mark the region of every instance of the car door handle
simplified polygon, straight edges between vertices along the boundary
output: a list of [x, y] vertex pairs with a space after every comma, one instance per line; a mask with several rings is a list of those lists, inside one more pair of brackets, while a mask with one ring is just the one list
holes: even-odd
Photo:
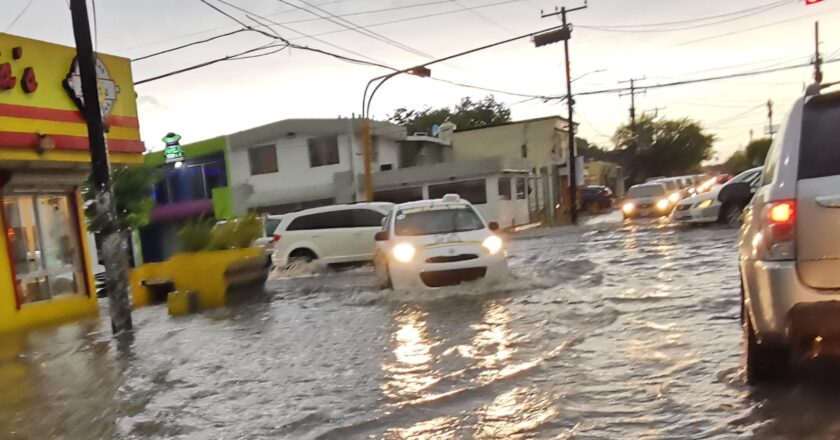
[[831, 195], [827, 196], [820, 196], [815, 199], [817, 203], [821, 206], [828, 208], [840, 208], [840, 195]]

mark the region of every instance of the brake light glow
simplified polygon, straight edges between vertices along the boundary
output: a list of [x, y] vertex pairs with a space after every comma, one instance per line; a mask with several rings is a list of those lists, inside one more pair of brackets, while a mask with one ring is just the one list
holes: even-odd
[[282, 235], [276, 234], [275, 233], [272, 237], [272, 243], [276, 243], [280, 240], [281, 236]]
[[783, 202], [779, 202], [771, 205], [769, 210], [770, 216], [771, 223], [792, 223], [795, 217], [795, 205], [793, 201], [785, 201]]

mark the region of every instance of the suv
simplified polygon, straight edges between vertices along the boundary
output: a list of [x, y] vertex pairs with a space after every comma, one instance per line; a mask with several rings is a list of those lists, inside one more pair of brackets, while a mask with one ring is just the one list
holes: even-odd
[[777, 378], [784, 372], [793, 356], [802, 354], [808, 350], [818, 350], [820, 342], [840, 336], [840, 248], [840, 145], [840, 92], [822, 95], [806, 96], [797, 100], [768, 152], [759, 188], [745, 211], [739, 239], [740, 266], [742, 286], [742, 323], [746, 344], [746, 374], [748, 382], [753, 384]]
[[393, 205], [388, 203], [359, 203], [351, 205], [336, 205], [309, 209], [285, 215], [274, 233], [275, 245], [273, 259], [275, 266], [284, 267], [295, 261], [308, 261], [319, 260], [326, 264], [355, 262], [372, 260], [375, 246], [374, 236], [381, 228], [383, 219]]
[[586, 186], [581, 190], [582, 196], [581, 204], [583, 209], [590, 213], [597, 213], [603, 210], [609, 209], [613, 206], [615, 197], [611, 189], [605, 186]]
[[462, 199], [456, 194], [447, 194], [441, 199], [417, 201], [397, 205], [387, 217], [380, 232], [376, 234], [377, 247], [374, 265], [377, 283], [380, 288], [391, 288], [399, 290], [418, 288], [436, 288], [481, 279], [491, 282], [503, 281], [509, 275], [503, 241], [495, 232], [500, 228], [496, 222], [487, 223], [468, 201]]

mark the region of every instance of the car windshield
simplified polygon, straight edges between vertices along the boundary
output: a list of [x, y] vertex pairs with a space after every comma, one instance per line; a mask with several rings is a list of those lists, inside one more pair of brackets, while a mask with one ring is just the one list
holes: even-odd
[[628, 193], [628, 198], [651, 197], [662, 196], [665, 192], [663, 185], [646, 185], [644, 186], [636, 186], [631, 188]]
[[416, 208], [398, 210], [394, 228], [395, 235], [402, 236], [414, 236], [431, 235], [470, 231], [482, 229], [484, 225], [473, 209], [465, 205]]

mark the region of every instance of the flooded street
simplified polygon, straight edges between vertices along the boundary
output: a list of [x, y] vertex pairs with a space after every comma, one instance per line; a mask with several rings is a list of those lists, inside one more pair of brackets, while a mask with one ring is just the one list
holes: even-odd
[[836, 394], [800, 384], [753, 390], [743, 385], [735, 229], [678, 227], [652, 222], [624, 226], [607, 222], [588, 227], [528, 231], [512, 242], [510, 263], [514, 279], [504, 286], [476, 286], [406, 294], [375, 291], [370, 267], [271, 281], [269, 297], [263, 302], [181, 318], [169, 318], [161, 306], [136, 311], [134, 337], [111, 340], [106, 319], [4, 338], [0, 347], [0, 439], [184, 438], [197, 439], [414, 438], [566, 438], [589, 439], [646, 438], [830, 438], [840, 434]]

